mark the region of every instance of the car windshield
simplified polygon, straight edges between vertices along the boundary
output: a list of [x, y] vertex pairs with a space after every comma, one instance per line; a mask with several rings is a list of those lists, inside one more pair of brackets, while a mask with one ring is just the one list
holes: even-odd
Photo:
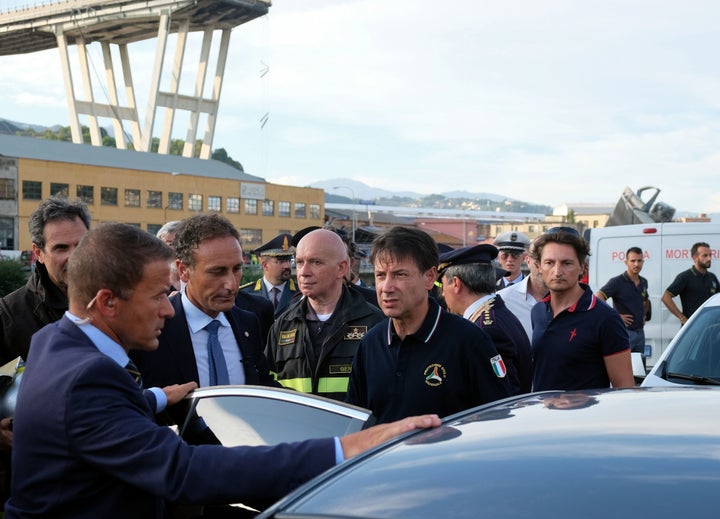
[[700, 310], [700, 314], [695, 317], [690, 325], [685, 329], [681, 330], [682, 333], [667, 360], [665, 371], [665, 377], [681, 383], [691, 383], [720, 384], [720, 306], [709, 306]]

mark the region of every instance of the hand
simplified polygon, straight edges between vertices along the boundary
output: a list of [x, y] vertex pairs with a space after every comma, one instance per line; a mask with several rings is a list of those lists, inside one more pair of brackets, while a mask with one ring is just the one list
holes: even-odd
[[12, 423], [13, 419], [10, 417], [8, 418], [3, 418], [0, 422], [0, 450], [7, 451], [11, 450], [12, 444]]
[[633, 320], [633, 315], [631, 314], [620, 314], [621, 317], [626, 327], [628, 327], [632, 324]]
[[196, 382], [192, 381], [184, 384], [179, 384], [163, 387], [162, 389], [166, 396], [168, 405], [173, 405], [183, 400], [185, 396], [198, 387]]
[[365, 430], [354, 433], [340, 438], [341, 444], [345, 458], [348, 459], [397, 436], [413, 430], [437, 427], [442, 424], [440, 419], [436, 414], [432, 414], [405, 418], [401, 420], [385, 424], [376, 425]]

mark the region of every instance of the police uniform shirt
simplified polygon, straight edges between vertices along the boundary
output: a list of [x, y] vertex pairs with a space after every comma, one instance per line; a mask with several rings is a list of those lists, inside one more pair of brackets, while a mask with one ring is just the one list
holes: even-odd
[[612, 298], [613, 306], [619, 314], [631, 314], [633, 317], [633, 321], [627, 328], [631, 330], [642, 330], [645, 319], [645, 306], [644, 302], [648, 299], [648, 282], [644, 277], [640, 276], [640, 280], [638, 286], [625, 272], [620, 275], [612, 278], [598, 291], [607, 299]]
[[689, 269], [680, 273], [666, 290], [674, 297], [679, 295], [681, 303], [683, 316], [689, 318], [702, 303], [712, 295], [718, 292], [720, 288], [717, 277], [709, 271], [703, 275], [694, 266]]
[[465, 310], [464, 317], [474, 323], [489, 335], [498, 352], [502, 357], [508, 372], [507, 377], [513, 395], [531, 392], [532, 381], [532, 356], [530, 342], [520, 322], [506, 306], [500, 293], [495, 293], [481, 298]]
[[362, 341], [352, 367], [347, 402], [371, 409], [380, 424], [417, 414], [436, 413], [442, 417], [475, 406], [506, 397], [509, 393], [504, 364], [487, 334], [467, 320], [443, 310], [430, 298], [428, 313], [418, 331], [401, 339], [395, 332], [391, 318], [380, 322], [368, 332]]
[[596, 297], [587, 285], [579, 284], [585, 291], [574, 305], [562, 311], [553, 318], [549, 295], [532, 309], [533, 336], [532, 345], [534, 366], [533, 391], [554, 390], [573, 390], [606, 388], [611, 385], [604, 362], [605, 357], [630, 349], [628, 334], [618, 313], [608, 305]]

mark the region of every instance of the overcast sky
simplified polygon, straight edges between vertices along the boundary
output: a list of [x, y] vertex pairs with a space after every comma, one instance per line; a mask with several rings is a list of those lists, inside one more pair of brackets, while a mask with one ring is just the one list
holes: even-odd
[[[665, 2], [634, 0], [593, 2], [529, 0], [507, 1], [457, 0], [453, 2], [418, 0], [275, 0], [268, 16], [234, 29], [213, 149], [222, 147], [250, 173], [281, 184], [304, 185], [327, 178], [348, 177], [391, 190], [430, 193], [457, 190], [497, 193], [530, 202], [552, 205], [576, 202], [615, 203], [626, 185], [634, 189], [651, 184], [663, 190], [659, 198], [681, 211], [720, 212], [720, 30], [720, 2], [695, 0]], [[69, 123], [57, 50], [28, 55], [0, 56], [0, 118], [49, 125]], [[145, 107], [153, 47], [145, 43], [130, 46], [139, 106]], [[191, 53], [182, 83], [192, 90], [194, 61]], [[92, 46], [92, 66], [102, 75], [100, 46]], [[174, 136], [185, 139], [185, 124], [180, 117]], [[32, 4], [33, 0], [9, 0], [0, 6]], [[191, 47], [197, 53], [200, 39], [192, 38]], [[270, 115], [263, 129], [260, 121], [265, 113]]]

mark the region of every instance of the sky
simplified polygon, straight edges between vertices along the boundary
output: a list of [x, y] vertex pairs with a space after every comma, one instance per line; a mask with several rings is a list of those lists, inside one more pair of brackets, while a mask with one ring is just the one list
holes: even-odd
[[[685, 212], [720, 212], [720, 30], [720, 2], [700, 0], [677, 2], [638, 0], [587, 2], [575, 0], [457, 0], [445, 3], [423, 0], [274, 0], [269, 15], [234, 29], [213, 148], [223, 148], [250, 173], [276, 183], [304, 186], [320, 180], [343, 177], [394, 191], [413, 191], [430, 194], [459, 190], [495, 193], [536, 204], [615, 203], [625, 187], [658, 186], [662, 191], [658, 199]], [[57, 49], [28, 55], [0, 56], [0, 118], [45, 125], [70, 124]], [[129, 46], [139, 106], [145, 107], [154, 47], [146, 42]], [[181, 85], [192, 92], [195, 60], [187, 58]], [[101, 47], [91, 47], [91, 66], [102, 74]], [[29, 4], [34, 0], [2, 0], [0, 9]], [[186, 124], [179, 117], [173, 136], [185, 139]], [[193, 37], [189, 47], [199, 54], [199, 37]]]

